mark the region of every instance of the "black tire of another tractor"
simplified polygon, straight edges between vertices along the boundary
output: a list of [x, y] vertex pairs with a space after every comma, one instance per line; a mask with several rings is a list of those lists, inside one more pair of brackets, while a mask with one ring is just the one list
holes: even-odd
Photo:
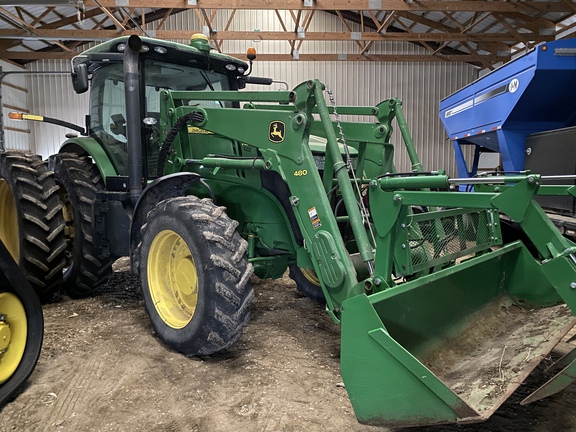
[[82, 156], [72, 153], [62, 153], [54, 157], [54, 170], [57, 182], [61, 185], [60, 198], [64, 206], [64, 213], [68, 211], [72, 216], [72, 220], [65, 216], [67, 227], [67, 267], [64, 272], [62, 286], [65, 293], [72, 298], [84, 298], [93, 294], [96, 289], [105, 283], [112, 272], [113, 259], [108, 257], [102, 258], [100, 252], [94, 245], [94, 235], [92, 223], [92, 204], [98, 191], [104, 189], [104, 182], [97, 167], [88, 156]]
[[296, 284], [297, 290], [309, 298], [321, 304], [325, 304], [326, 300], [324, 294], [320, 285], [315, 283], [311, 281], [304, 275], [302, 271], [299, 267], [295, 265], [291, 265], [289, 268], [289, 276]]
[[[48, 170], [47, 165], [40, 156], [27, 153], [9, 151], [0, 155], [0, 179], [5, 181], [13, 196], [18, 220], [19, 255], [16, 259], [26, 278], [33, 288], [42, 303], [49, 302], [58, 290], [62, 279], [62, 270], [65, 265], [65, 249], [64, 222], [61, 211], [61, 206], [58, 196], [58, 188], [52, 172]], [[5, 207], [1, 207], [0, 212], [6, 211]]]
[[[0, 295], [5, 292], [15, 295], [23, 308], [25, 315], [24, 321], [16, 311], [4, 302], [0, 302], [0, 314], [5, 316], [8, 325], [15, 324], [21, 327], [26, 327], [26, 334], [19, 335], [12, 333], [10, 343], [19, 344], [25, 339], [24, 351], [15, 371], [0, 387], [0, 409], [15, 396], [32, 373], [41, 353], [44, 330], [44, 322], [41, 304], [32, 287], [26, 279], [24, 274], [9, 253], [4, 244], [0, 242]], [[3, 367], [11, 367], [3, 363]]]
[[[253, 270], [246, 257], [247, 243], [236, 231], [238, 223], [227, 216], [224, 207], [218, 207], [208, 199], [200, 199], [194, 196], [165, 199], [148, 213], [147, 222], [142, 228], [141, 242], [139, 246], [141, 268], [140, 275], [146, 311], [150, 318], [155, 331], [163, 343], [172, 349], [188, 356], [209, 355], [229, 347], [239, 338], [250, 317], [250, 306], [254, 293], [249, 280]], [[186, 244], [193, 259], [197, 278], [198, 297], [195, 310], [190, 320], [184, 327], [177, 329], [167, 324], [160, 315], [153, 301], [150, 289], [149, 279], [151, 245], [157, 235], [165, 230], [169, 230], [177, 234]]]

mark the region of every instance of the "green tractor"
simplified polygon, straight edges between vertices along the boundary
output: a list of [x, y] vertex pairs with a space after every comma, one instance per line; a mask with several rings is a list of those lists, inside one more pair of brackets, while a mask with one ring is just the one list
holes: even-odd
[[[116, 257], [130, 255], [133, 273], [139, 274], [147, 312], [158, 337], [169, 347], [190, 356], [212, 354], [235, 343], [248, 319], [253, 292], [249, 282], [252, 271], [261, 278], [281, 278], [287, 268], [301, 291], [325, 304], [326, 311], [342, 328], [341, 357], [342, 376], [357, 417], [363, 423], [399, 426], [482, 421], [489, 417], [573, 326], [576, 307], [576, 245], [562, 237], [533, 198], [537, 194], [574, 194], [574, 187], [542, 186], [539, 174], [490, 177], [483, 193], [465, 194], [453, 189], [471, 179], [451, 179], [441, 171], [424, 172], [411, 139], [399, 99], [389, 99], [370, 107], [335, 106], [332, 95], [319, 80], [306, 81], [290, 91], [241, 91], [247, 83], [270, 84], [270, 79], [250, 77], [251, 64], [211, 51], [207, 39], [199, 35], [187, 45], [133, 36], [114, 39], [90, 49], [73, 60], [73, 86], [78, 93], [90, 90], [90, 113], [82, 135], [67, 139], [48, 163], [59, 184], [67, 244], [62, 286], [71, 297], [87, 296], [106, 280]], [[389, 142], [396, 122], [413, 167], [409, 173], [397, 172], [393, 163], [395, 147]], [[574, 375], [573, 354], [563, 361], [564, 371], [526, 401], [562, 390]], [[518, 225], [524, 238], [499, 222], [504, 213]], [[344, 121], [339, 116], [354, 116], [365, 121]]]

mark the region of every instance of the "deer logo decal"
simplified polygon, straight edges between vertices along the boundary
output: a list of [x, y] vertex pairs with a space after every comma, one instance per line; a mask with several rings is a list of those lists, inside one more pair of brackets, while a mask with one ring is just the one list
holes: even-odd
[[274, 121], [270, 123], [269, 130], [269, 141], [276, 143], [280, 143], [284, 141], [285, 133], [285, 124], [280, 121]]

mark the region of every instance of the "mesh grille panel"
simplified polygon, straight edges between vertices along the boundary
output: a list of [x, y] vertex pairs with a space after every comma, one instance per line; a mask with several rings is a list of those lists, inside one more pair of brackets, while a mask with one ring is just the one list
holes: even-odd
[[463, 255], [472, 250], [483, 249], [495, 243], [494, 228], [493, 214], [486, 211], [477, 211], [467, 213], [423, 220], [413, 221], [408, 225], [408, 241], [413, 269], [429, 267], [426, 263], [435, 260], [430, 265], [435, 265], [438, 260], [445, 261]]

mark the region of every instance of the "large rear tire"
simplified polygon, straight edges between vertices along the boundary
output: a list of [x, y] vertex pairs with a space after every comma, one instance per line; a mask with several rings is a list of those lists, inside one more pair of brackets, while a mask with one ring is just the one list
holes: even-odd
[[322, 304], [327, 303], [321, 287], [320, 282], [315, 271], [310, 269], [300, 268], [295, 265], [289, 266], [289, 276], [296, 284], [297, 290], [304, 294], [306, 296]]
[[147, 223], [143, 225], [140, 248], [141, 282], [146, 310], [160, 339], [171, 348], [188, 356], [209, 355], [228, 347], [238, 339], [250, 316], [250, 304], [254, 295], [249, 280], [253, 270], [246, 257], [247, 242], [235, 231], [239, 223], [228, 218], [223, 207], [218, 207], [209, 200], [188, 196], [168, 199], [161, 202], [148, 214]]
[[5, 244], [12, 257], [19, 265], [28, 281], [42, 302], [49, 302], [57, 291], [62, 278], [62, 270], [65, 264], [65, 249], [64, 222], [60, 211], [62, 207], [58, 198], [58, 190], [53, 174], [39, 156], [18, 152], [7, 152], [0, 155], [0, 238]]
[[104, 182], [97, 167], [88, 156], [81, 156], [71, 153], [62, 153], [52, 157], [51, 161], [57, 182], [60, 186], [60, 198], [63, 204], [63, 213], [66, 226], [66, 267], [64, 271], [62, 286], [65, 293], [72, 298], [81, 298], [89, 296], [100, 286], [106, 282], [112, 271], [113, 258], [102, 258], [100, 251], [94, 246], [94, 235], [92, 221], [92, 204], [98, 191], [104, 189]]
[[0, 408], [6, 402], [13, 398], [32, 373], [40, 355], [43, 339], [43, 317], [40, 302], [34, 291], [2, 242], [0, 240]]

